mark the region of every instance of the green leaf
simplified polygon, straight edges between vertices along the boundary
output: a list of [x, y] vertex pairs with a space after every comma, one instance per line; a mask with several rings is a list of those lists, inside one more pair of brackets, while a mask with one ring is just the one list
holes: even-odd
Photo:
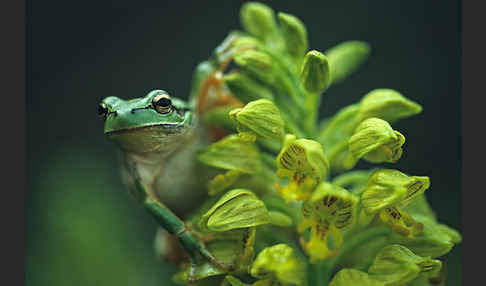
[[370, 52], [370, 47], [368, 43], [360, 41], [348, 41], [339, 44], [325, 51], [325, 53], [329, 59], [332, 78], [332, 83], [337, 84], [341, 82], [345, 79], [362, 65], [369, 56]]

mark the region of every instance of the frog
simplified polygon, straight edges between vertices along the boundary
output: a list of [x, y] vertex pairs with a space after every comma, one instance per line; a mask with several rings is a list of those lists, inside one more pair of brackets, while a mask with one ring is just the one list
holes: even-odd
[[205, 185], [216, 174], [216, 170], [203, 166], [197, 160], [197, 151], [217, 139], [211, 131], [211, 127], [201, 123], [201, 115], [213, 106], [224, 104], [234, 104], [238, 106], [242, 105], [228, 94], [221, 80], [221, 75], [231, 59], [229, 48], [236, 37], [232, 32], [215, 50], [209, 59], [200, 63], [194, 70], [191, 84], [192, 86], [188, 101], [173, 96], [163, 89], [154, 89], [142, 96], [126, 99], [111, 95], [102, 99], [98, 106], [98, 115], [104, 120], [104, 135], [117, 146], [121, 157], [121, 177], [130, 192], [143, 206], [159, 224], [159, 232], [161, 228], [176, 240], [187, 255], [190, 263], [189, 281], [193, 281], [199, 254], [217, 267], [230, 271], [234, 266], [223, 263], [205, 248], [204, 238], [186, 226], [183, 217], [207, 196]]

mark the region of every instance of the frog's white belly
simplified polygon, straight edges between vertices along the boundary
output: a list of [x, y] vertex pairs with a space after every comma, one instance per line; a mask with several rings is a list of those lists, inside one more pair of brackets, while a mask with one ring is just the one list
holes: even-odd
[[169, 157], [165, 156], [166, 153], [145, 153], [141, 154], [131, 153], [126, 153], [124, 157], [125, 164], [122, 173], [125, 183], [131, 188], [133, 188], [133, 179], [126, 168], [135, 162], [140, 176], [143, 182], [153, 188], [159, 200], [163, 203], [175, 213], [181, 216], [186, 213], [200, 203], [203, 198], [207, 196], [207, 192], [206, 185], [210, 178], [215, 175], [215, 170], [203, 165], [196, 158], [198, 149], [209, 143], [202, 129], [197, 129], [195, 134], [181, 138], [173, 143], [180, 145]]

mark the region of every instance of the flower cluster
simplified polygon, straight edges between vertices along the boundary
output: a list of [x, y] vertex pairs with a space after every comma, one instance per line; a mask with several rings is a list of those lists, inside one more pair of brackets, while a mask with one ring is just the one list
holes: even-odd
[[[201, 108], [201, 122], [210, 131], [217, 131], [216, 141], [200, 150], [197, 160], [217, 171], [206, 187], [209, 196], [185, 223], [196, 230], [206, 245], [219, 261], [232, 266], [227, 270], [202, 259], [194, 273], [189, 273], [189, 266], [174, 277], [176, 282], [186, 284], [190, 274], [200, 285], [405, 285], [427, 285], [443, 276], [442, 262], [438, 258], [451, 250], [462, 239], [458, 232], [440, 223], [427, 203], [425, 192], [431, 185], [429, 177], [412, 175], [378, 165], [396, 163], [406, 150], [404, 134], [391, 128], [392, 123], [422, 112], [421, 106], [392, 89], [375, 89], [364, 95], [360, 101], [340, 109], [334, 115], [320, 120], [318, 110], [324, 96], [335, 85], [340, 84], [368, 58], [371, 49], [367, 43], [358, 41], [344, 42], [323, 52], [308, 49], [307, 30], [301, 20], [290, 14], [276, 13], [265, 4], [249, 2], [243, 5], [240, 15], [243, 31], [234, 31], [216, 48], [213, 57], [197, 66], [194, 82], [195, 90], [208, 86], [203, 92], [194, 92]], [[367, 170], [353, 169], [360, 159], [376, 165], [375, 169]], [[204, 72], [207, 66], [217, 66], [217, 73]], [[234, 62], [235, 69], [226, 70], [229, 62]]]

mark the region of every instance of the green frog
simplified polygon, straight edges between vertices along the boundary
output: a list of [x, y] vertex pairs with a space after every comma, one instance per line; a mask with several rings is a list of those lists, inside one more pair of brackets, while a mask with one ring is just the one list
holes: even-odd
[[104, 120], [104, 134], [121, 149], [122, 179], [133, 195], [156, 220], [163, 229], [176, 238], [189, 258], [191, 265], [190, 278], [194, 273], [198, 253], [219, 267], [230, 270], [232, 266], [221, 263], [207, 250], [200, 236], [187, 227], [183, 220], [184, 216], [207, 196], [206, 184], [215, 174], [216, 170], [203, 166], [196, 158], [196, 153], [200, 148], [209, 144], [214, 139], [209, 128], [200, 122], [200, 115], [212, 105], [229, 104], [221, 85], [221, 74], [229, 60], [226, 51], [235, 35], [230, 35], [216, 50], [211, 59], [198, 65], [193, 76], [192, 90], [188, 101], [173, 97], [166, 91], [159, 89], [152, 90], [142, 97], [126, 100], [113, 96], [105, 97], [98, 106], [98, 113]]

